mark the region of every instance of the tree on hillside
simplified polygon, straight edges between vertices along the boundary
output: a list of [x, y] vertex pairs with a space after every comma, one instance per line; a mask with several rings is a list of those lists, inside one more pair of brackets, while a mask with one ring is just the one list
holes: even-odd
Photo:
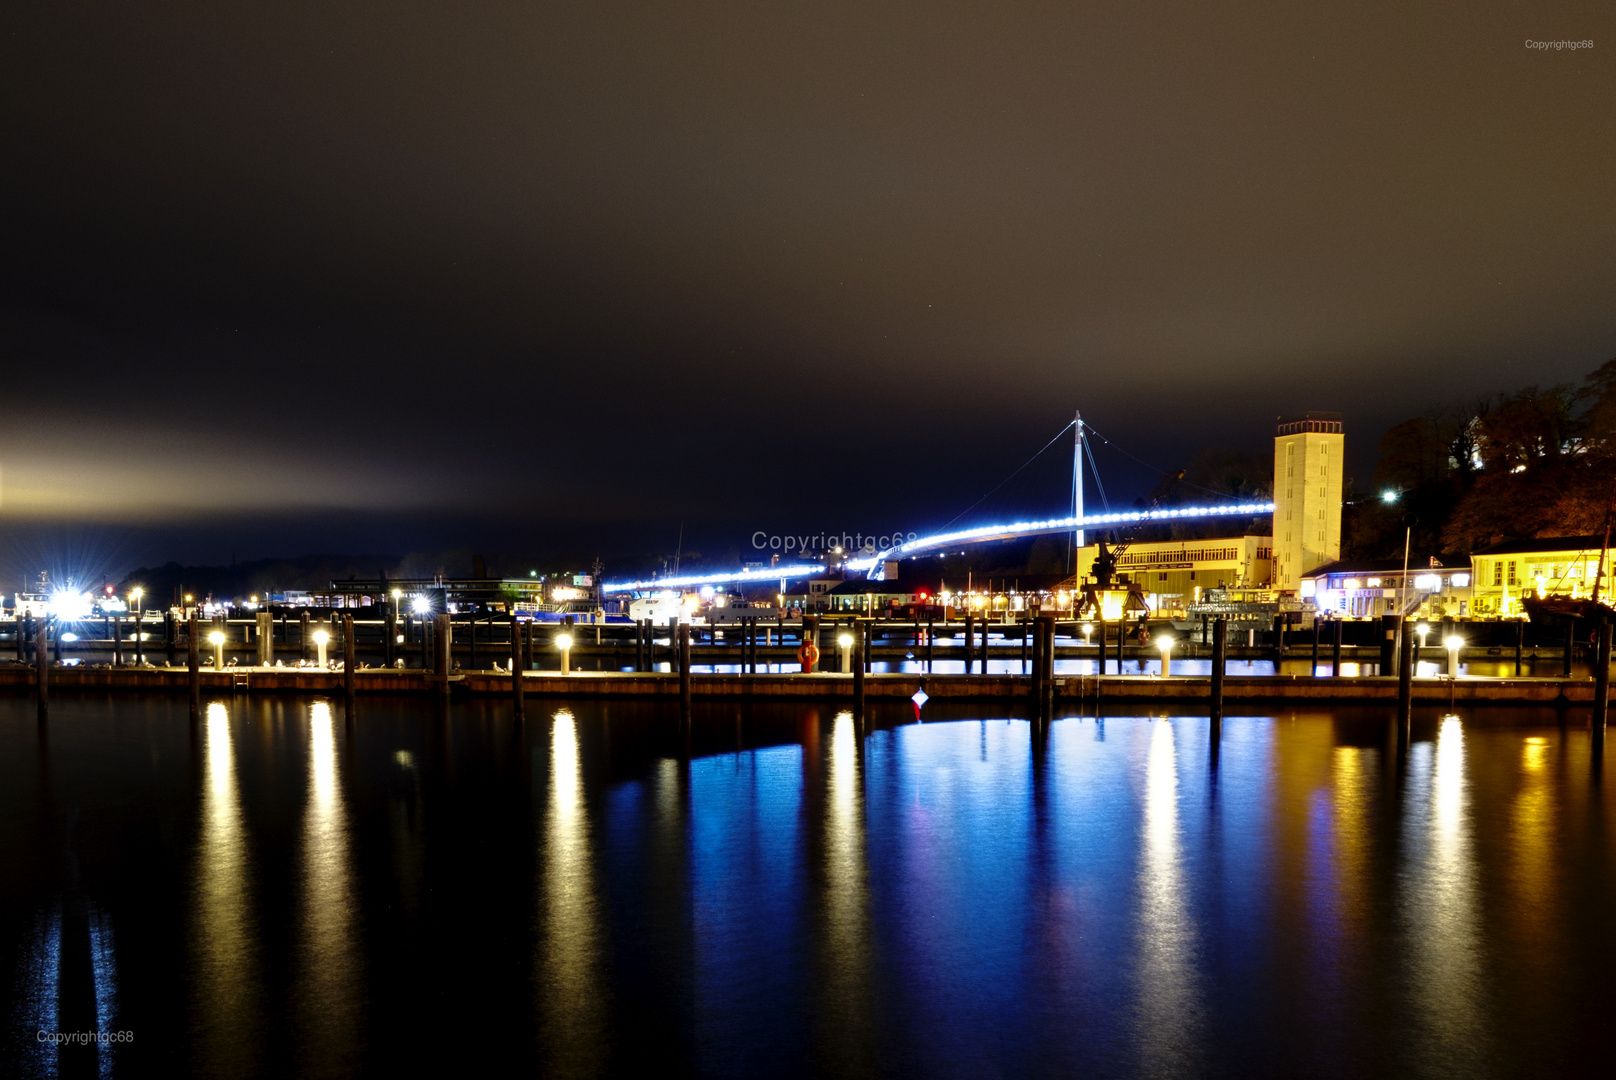
[[1442, 534], [1444, 550], [1460, 554], [1505, 538], [1587, 534], [1601, 529], [1616, 469], [1616, 360], [1590, 374], [1580, 390], [1569, 386], [1529, 387], [1501, 397], [1477, 422], [1479, 470], [1446, 519]]

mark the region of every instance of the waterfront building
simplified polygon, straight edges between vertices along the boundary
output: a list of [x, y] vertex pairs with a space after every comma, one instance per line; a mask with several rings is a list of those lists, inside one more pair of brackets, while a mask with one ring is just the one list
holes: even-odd
[[1344, 437], [1340, 413], [1308, 412], [1297, 418], [1280, 418], [1274, 449], [1273, 583], [1277, 591], [1298, 593], [1303, 576], [1323, 565], [1340, 559], [1341, 538]]
[[[1200, 601], [1206, 589], [1270, 587], [1272, 580], [1272, 538], [1263, 534], [1198, 540], [1146, 541], [1131, 543], [1117, 561], [1117, 573], [1136, 586], [1152, 613], [1183, 614], [1189, 605]], [[1098, 544], [1088, 544], [1076, 552], [1076, 589], [1093, 579], [1089, 570], [1098, 554]]]
[[[1528, 596], [1539, 598], [1585, 599], [1591, 596], [1599, 569], [1604, 539], [1601, 535], [1506, 541], [1472, 552], [1473, 608], [1476, 615], [1507, 618], [1525, 616], [1523, 601]], [[1610, 556], [1605, 554], [1603, 594], [1609, 591]]]
[[1299, 577], [1297, 593], [1305, 601], [1310, 599], [1319, 613], [1346, 619], [1372, 618], [1404, 612], [1408, 616], [1424, 618], [1466, 617], [1474, 612], [1473, 589], [1474, 576], [1469, 565], [1448, 568], [1429, 555], [1412, 559], [1405, 577], [1402, 559], [1337, 560], [1318, 567]]

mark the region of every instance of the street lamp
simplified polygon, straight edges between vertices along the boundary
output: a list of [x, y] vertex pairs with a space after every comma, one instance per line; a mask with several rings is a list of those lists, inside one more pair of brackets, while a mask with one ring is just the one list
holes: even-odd
[[1444, 643], [1448, 651], [1448, 673], [1450, 678], [1456, 679], [1458, 674], [1458, 661], [1459, 653], [1464, 644], [1463, 639], [1456, 635], [1447, 637]]
[[570, 649], [572, 645], [572, 638], [570, 634], [563, 633], [557, 636], [556, 643], [561, 652], [561, 675], [567, 675], [570, 671]]
[[1414, 628], [1419, 640], [1419, 647], [1414, 657], [1414, 674], [1418, 673], [1419, 662], [1427, 643], [1427, 637], [1431, 629], [1428, 623], [1421, 622]]
[[841, 669], [844, 673], [851, 671], [850, 651], [853, 644], [853, 638], [851, 634], [843, 633], [837, 639], [841, 652]]
[[1084, 623], [1081, 628], [1085, 639], [1085, 647], [1091, 645], [1091, 636], [1094, 628], [1092, 623]]
[[1169, 674], [1170, 652], [1174, 641], [1170, 636], [1163, 634], [1156, 637], [1157, 645], [1161, 652], [1161, 667], [1160, 676], [1165, 677]]
[[215, 653], [215, 664], [216, 670], [222, 670], [224, 666], [224, 648], [225, 636], [222, 632], [215, 630], [209, 636], [209, 640], [213, 644]]
[[319, 629], [312, 635], [317, 649], [317, 662], [320, 669], [325, 669], [327, 665], [327, 646], [329, 639], [329, 634], [323, 629]]

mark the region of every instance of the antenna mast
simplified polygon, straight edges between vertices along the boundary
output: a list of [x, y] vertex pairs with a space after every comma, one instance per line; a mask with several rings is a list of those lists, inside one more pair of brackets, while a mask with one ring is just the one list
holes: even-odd
[[[1074, 442], [1072, 496], [1072, 515], [1074, 519], [1082, 519], [1084, 512], [1084, 498], [1082, 474], [1083, 440], [1083, 424], [1079, 410], [1074, 415]], [[1077, 550], [1084, 546], [1086, 538], [1085, 531], [1078, 527], [1073, 533], [1073, 559]]]

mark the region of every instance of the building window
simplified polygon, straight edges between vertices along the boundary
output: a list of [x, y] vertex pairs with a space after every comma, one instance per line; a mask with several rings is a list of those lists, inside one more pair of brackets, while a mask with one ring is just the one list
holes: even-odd
[[1503, 565], [1502, 561], [1496, 561], [1493, 566], [1493, 576], [1492, 585], [1495, 587], [1501, 587], [1503, 583]]
[[1517, 563], [1512, 560], [1508, 562], [1508, 585], [1513, 586], [1517, 585]]

